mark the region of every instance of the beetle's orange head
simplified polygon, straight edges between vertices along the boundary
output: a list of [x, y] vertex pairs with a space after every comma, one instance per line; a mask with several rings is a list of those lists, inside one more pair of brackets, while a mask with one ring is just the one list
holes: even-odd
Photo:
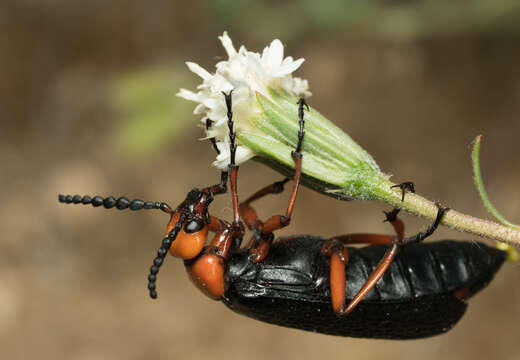
[[200, 254], [204, 247], [207, 238], [209, 219], [208, 206], [212, 199], [210, 195], [201, 190], [195, 189], [189, 192], [184, 202], [176, 209], [169, 222], [166, 229], [166, 235], [168, 238], [183, 215], [184, 220], [171, 245], [169, 251], [174, 256], [186, 260], [194, 258]]
[[178, 257], [185, 260], [193, 259], [201, 253], [204, 247], [208, 233], [208, 226], [210, 222], [208, 207], [213, 199], [212, 193], [205, 190], [193, 189], [187, 195], [185, 199], [176, 209], [172, 214], [166, 229], [166, 233], [150, 271], [148, 287], [152, 298], [156, 298], [155, 283], [157, 274], [161, 266], [168, 251], [174, 256]]

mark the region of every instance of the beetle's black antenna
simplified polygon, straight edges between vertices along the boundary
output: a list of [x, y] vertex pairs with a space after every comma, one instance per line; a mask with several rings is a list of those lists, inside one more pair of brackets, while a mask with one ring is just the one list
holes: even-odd
[[148, 284], [149, 294], [152, 299], [157, 299], [156, 283], [157, 275], [167, 253], [182, 227], [182, 226], [186, 219], [186, 215], [182, 212], [179, 219], [173, 228], [169, 233], [168, 236], [163, 239], [160, 247], [157, 252], [157, 256], [153, 259], [153, 264], [150, 269], [150, 274], [148, 277]]
[[91, 197], [87, 195], [82, 196], [80, 195], [67, 195], [59, 194], [58, 199], [60, 203], [73, 204], [81, 204], [85, 205], [90, 204], [94, 207], [98, 207], [102, 205], [107, 209], [115, 207], [119, 210], [129, 209], [134, 211], [144, 209], [158, 209], [168, 214], [172, 214], [173, 212], [172, 208], [165, 202], [144, 201], [139, 199], [130, 200], [125, 197], [120, 197], [117, 199], [112, 196], [104, 198], [98, 195]]

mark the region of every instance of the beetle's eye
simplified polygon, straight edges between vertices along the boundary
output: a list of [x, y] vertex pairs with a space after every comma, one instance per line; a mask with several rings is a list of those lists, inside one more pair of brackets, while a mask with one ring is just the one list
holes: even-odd
[[187, 233], [194, 233], [200, 230], [206, 225], [204, 221], [200, 219], [195, 219], [190, 221], [189, 221], [185, 224], [184, 228], [184, 232]]

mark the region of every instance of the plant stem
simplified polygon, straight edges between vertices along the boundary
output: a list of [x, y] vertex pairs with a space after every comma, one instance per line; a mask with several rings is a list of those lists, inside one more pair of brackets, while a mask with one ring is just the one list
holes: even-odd
[[[441, 224], [456, 230], [473, 234], [499, 241], [520, 247], [520, 231], [500, 225], [500, 224], [461, 213], [451, 208], [443, 217]], [[392, 183], [388, 182], [385, 186], [377, 186], [374, 195], [379, 200], [383, 201], [395, 207], [398, 207], [411, 213], [421, 217], [433, 220], [436, 216], [437, 212], [437, 207], [435, 203], [417, 194], [407, 193], [403, 202], [401, 200], [401, 191], [398, 189], [391, 189]]]

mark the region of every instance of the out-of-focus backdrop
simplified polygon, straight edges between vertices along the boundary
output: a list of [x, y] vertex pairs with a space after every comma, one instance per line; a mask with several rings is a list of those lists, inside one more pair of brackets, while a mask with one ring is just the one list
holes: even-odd
[[[58, 204], [57, 193], [127, 196], [178, 204], [190, 188], [218, 181], [219, 173], [209, 165], [215, 156], [208, 142], [197, 141], [202, 135], [191, 104], [174, 96], [180, 87], [194, 89], [198, 80], [183, 64], [190, 59], [210, 70], [225, 53], [216, 38], [226, 29], [237, 46], [259, 51], [277, 37], [286, 45], [286, 54], [307, 59], [296, 75], [309, 79], [313, 96], [308, 102], [340, 126], [372, 154], [385, 172], [394, 174], [393, 181], [414, 180], [419, 193], [454, 208], [481, 217], [487, 217], [473, 185], [470, 163], [470, 143], [476, 135], [483, 134], [482, 167], [489, 194], [500, 210], [513, 221], [520, 221], [520, 141], [520, 6], [516, 0], [476, 1], [377, 0], [345, 1], [121, 1], [6, 0], [0, 6], [0, 357], [6, 359], [192, 359], [196, 358], [285, 359], [325, 358], [386, 359], [519, 359], [520, 267], [507, 263], [491, 285], [471, 301], [467, 314], [453, 330], [443, 336], [417, 341], [395, 342], [339, 338], [276, 327], [235, 315], [224, 306], [206, 298], [189, 282], [181, 262], [168, 257], [158, 280], [159, 300], [148, 299], [146, 276], [168, 218], [154, 212], [124, 212]], [[329, 236], [350, 232], [391, 232], [382, 221], [385, 204], [340, 202], [303, 188], [288, 233], [311, 233]], [[241, 168], [239, 190], [242, 197], [281, 177], [262, 165], [251, 162]], [[283, 211], [288, 193], [261, 201], [258, 207], [263, 217]], [[231, 219], [230, 199], [222, 196], [212, 207], [214, 215]], [[472, 240], [472, 236], [441, 229], [435, 237]], [[427, 224], [404, 214], [410, 233]]]

